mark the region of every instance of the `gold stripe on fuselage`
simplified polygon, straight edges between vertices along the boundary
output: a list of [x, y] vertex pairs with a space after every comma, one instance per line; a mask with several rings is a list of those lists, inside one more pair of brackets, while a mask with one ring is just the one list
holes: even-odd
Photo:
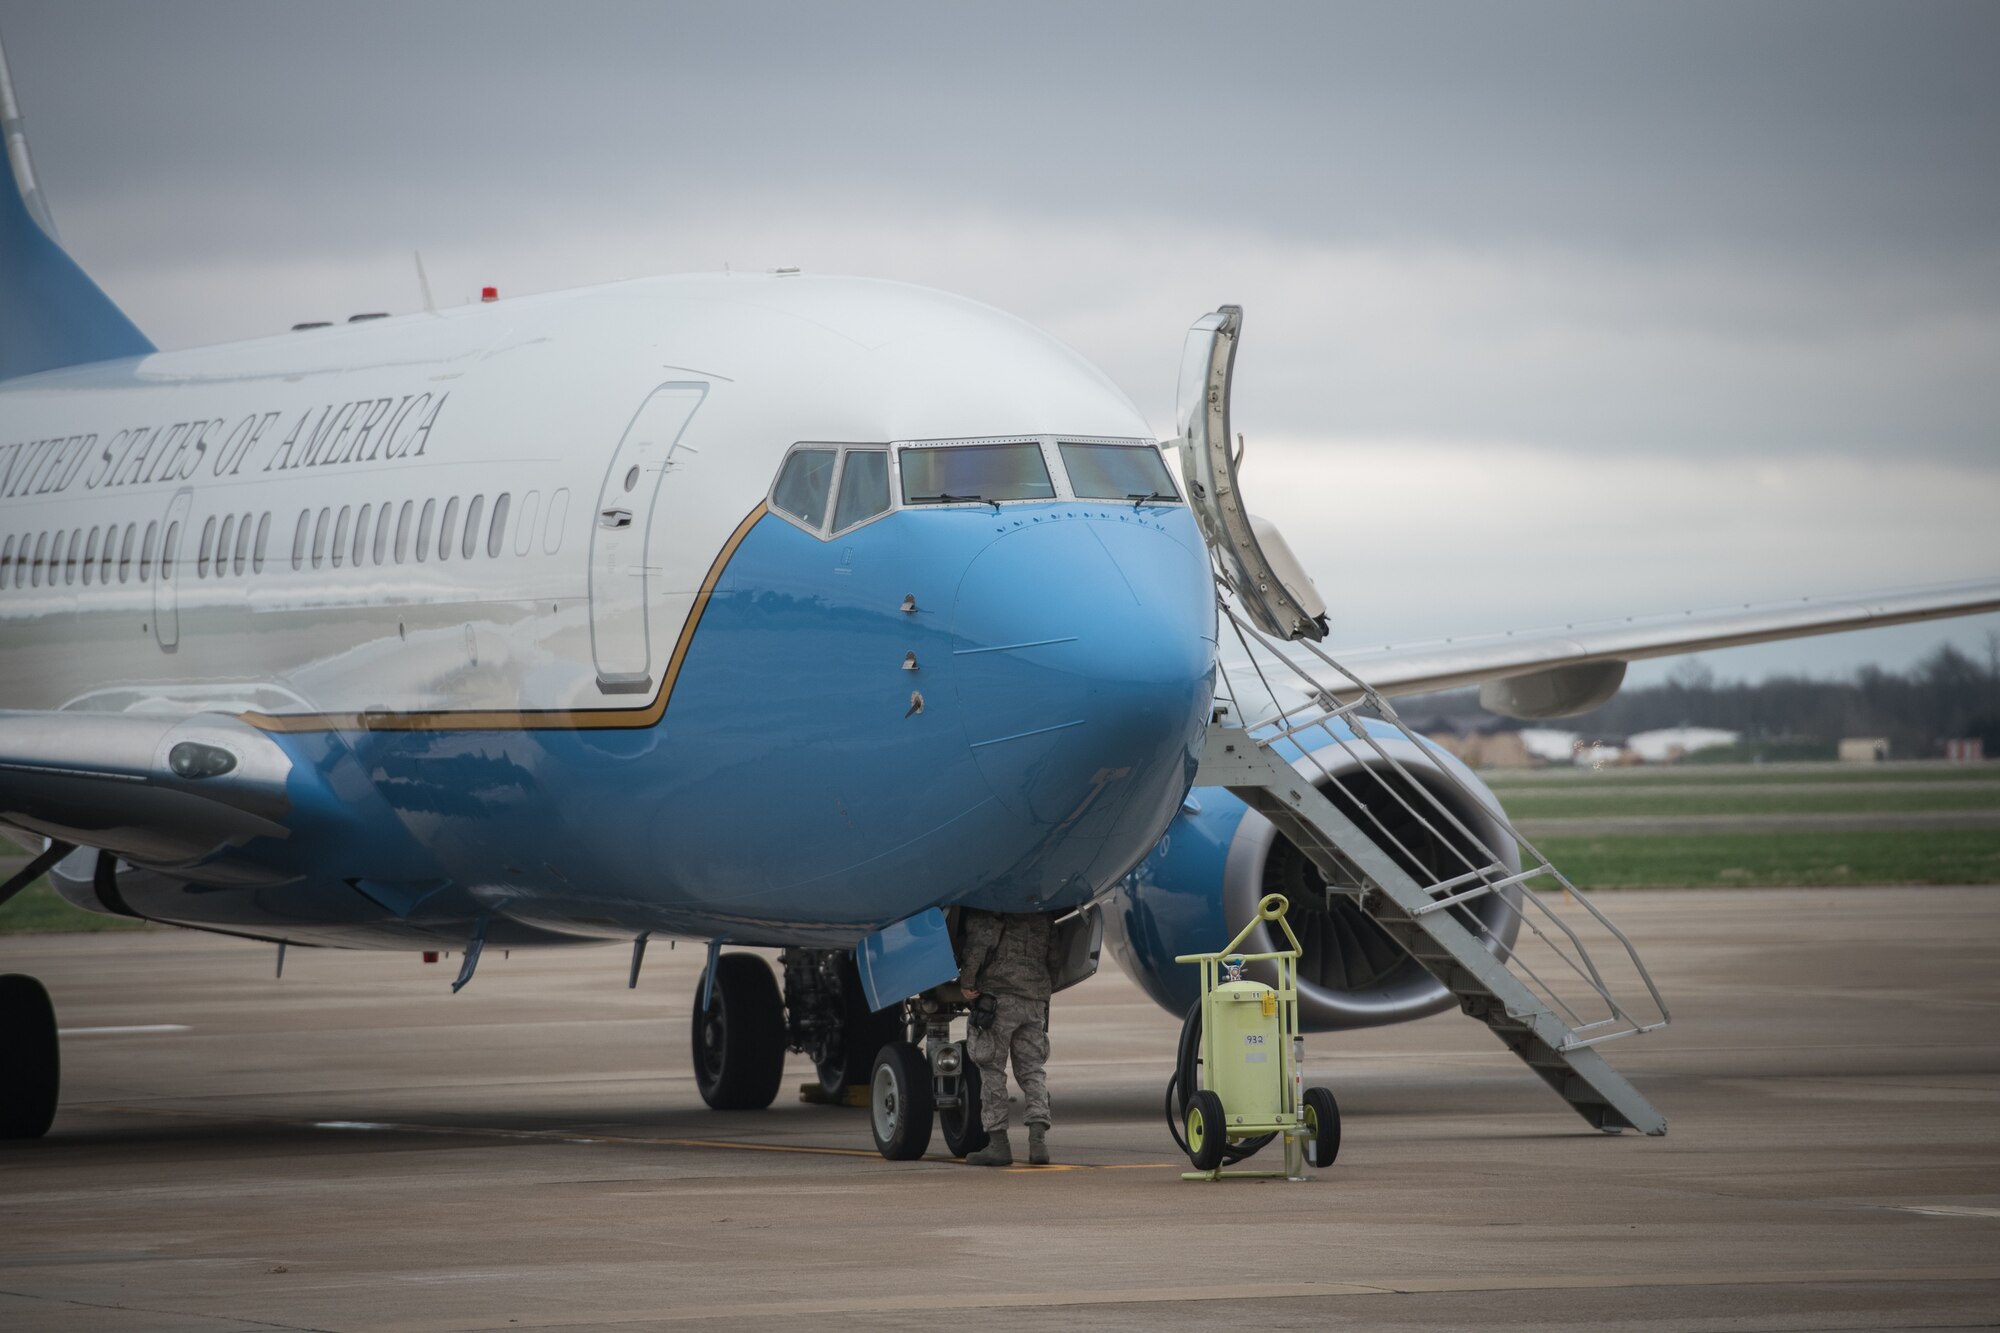
[[239, 715], [244, 722], [269, 733], [291, 734], [354, 730], [416, 732], [430, 731], [645, 728], [657, 725], [663, 716], [676, 681], [711, 596], [732, 556], [757, 522], [769, 511], [761, 502], [741, 522], [721, 548], [697, 592], [652, 702], [642, 709], [492, 710], [294, 714], [276, 715], [252, 712]]

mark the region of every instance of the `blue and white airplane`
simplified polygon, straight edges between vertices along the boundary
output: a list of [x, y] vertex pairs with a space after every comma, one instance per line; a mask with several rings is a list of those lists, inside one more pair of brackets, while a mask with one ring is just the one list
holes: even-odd
[[[661, 278], [159, 352], [62, 250], [37, 187], [2, 61], [0, 101], [14, 186], [0, 194], [0, 820], [33, 856], [0, 899], [44, 874], [78, 907], [284, 944], [461, 952], [465, 982], [484, 948], [622, 941], [664, 936], [784, 949], [781, 980], [759, 954], [717, 952], [691, 1018], [691, 1057], [711, 1105], [768, 1105], [788, 1048], [810, 1054], [831, 1090], [877, 1075], [923, 1080], [931, 1058], [903, 1039], [950, 1020], [950, 992], [934, 992], [945, 911], [961, 906], [1061, 914], [1105, 902], [1113, 952], [1162, 1004], [1185, 1005], [1175, 954], [1228, 938], [1288, 846], [1223, 791], [1190, 792], [1214, 701], [1219, 631], [1210, 550], [1150, 427], [1118, 387], [1074, 352], [1021, 321], [969, 300], [895, 283], [798, 275]], [[1671, 631], [1512, 639], [1365, 661], [1385, 693], [1490, 681], [1495, 705], [1543, 717], [1592, 705], [1632, 658], [1995, 608], [2000, 583], [1888, 600], [1675, 621]], [[0, 979], [0, 1135], [43, 1134], [57, 1101], [54, 1017], [40, 985]], [[1433, 1013], [1447, 998], [1398, 958], [1348, 953], [1307, 967], [1307, 1019], [1320, 1029]]]

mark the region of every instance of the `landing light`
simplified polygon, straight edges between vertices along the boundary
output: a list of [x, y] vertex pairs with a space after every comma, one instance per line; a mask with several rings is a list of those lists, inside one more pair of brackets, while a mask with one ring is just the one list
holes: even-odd
[[235, 755], [222, 747], [191, 741], [184, 741], [173, 746], [168, 755], [169, 766], [176, 775], [185, 779], [198, 779], [222, 775], [233, 770], [237, 762]]

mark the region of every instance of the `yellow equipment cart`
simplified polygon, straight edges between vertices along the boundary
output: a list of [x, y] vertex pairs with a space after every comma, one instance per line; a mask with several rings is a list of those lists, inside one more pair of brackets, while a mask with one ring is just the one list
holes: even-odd
[[[1220, 952], [1177, 956], [1176, 962], [1201, 965], [1201, 995], [1183, 1030], [1180, 1060], [1168, 1090], [1170, 1128], [1197, 1170], [1182, 1175], [1185, 1180], [1282, 1176], [1306, 1180], [1305, 1166], [1330, 1167], [1338, 1154], [1340, 1138], [1339, 1112], [1333, 1094], [1324, 1087], [1302, 1088], [1303, 1041], [1298, 1026], [1297, 962], [1302, 949], [1286, 918], [1289, 903], [1282, 894], [1269, 894], [1260, 901], [1256, 917]], [[1222, 1168], [1265, 1147], [1276, 1136], [1284, 1139], [1284, 1171], [1226, 1171]], [[1291, 948], [1249, 955], [1237, 952], [1260, 921], [1276, 922]], [[1262, 961], [1277, 964], [1277, 987], [1243, 977], [1245, 966]]]

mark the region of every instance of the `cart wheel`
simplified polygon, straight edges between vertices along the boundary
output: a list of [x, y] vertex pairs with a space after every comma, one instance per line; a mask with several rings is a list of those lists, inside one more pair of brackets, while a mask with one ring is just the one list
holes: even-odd
[[1202, 1171], [1215, 1171], [1223, 1164], [1227, 1141], [1224, 1123], [1224, 1108], [1219, 1096], [1212, 1090], [1202, 1089], [1193, 1094], [1186, 1113], [1185, 1128], [1189, 1154], [1195, 1169]]
[[910, 1041], [896, 1041], [884, 1046], [875, 1059], [871, 1080], [871, 1127], [876, 1148], [888, 1160], [912, 1160], [922, 1157], [930, 1143], [935, 1117], [930, 1065], [922, 1050]]
[[1314, 1087], [1305, 1090], [1303, 1112], [1304, 1124], [1308, 1132], [1307, 1152], [1309, 1164], [1316, 1168], [1331, 1167], [1338, 1154], [1341, 1137], [1340, 1115], [1334, 1095], [1325, 1087]]
[[976, 1065], [967, 1057], [962, 1062], [959, 1086], [959, 1106], [938, 1111], [938, 1121], [943, 1132], [947, 1150], [955, 1157], [962, 1158], [987, 1146], [991, 1138], [982, 1125], [981, 1102], [981, 1076]]

